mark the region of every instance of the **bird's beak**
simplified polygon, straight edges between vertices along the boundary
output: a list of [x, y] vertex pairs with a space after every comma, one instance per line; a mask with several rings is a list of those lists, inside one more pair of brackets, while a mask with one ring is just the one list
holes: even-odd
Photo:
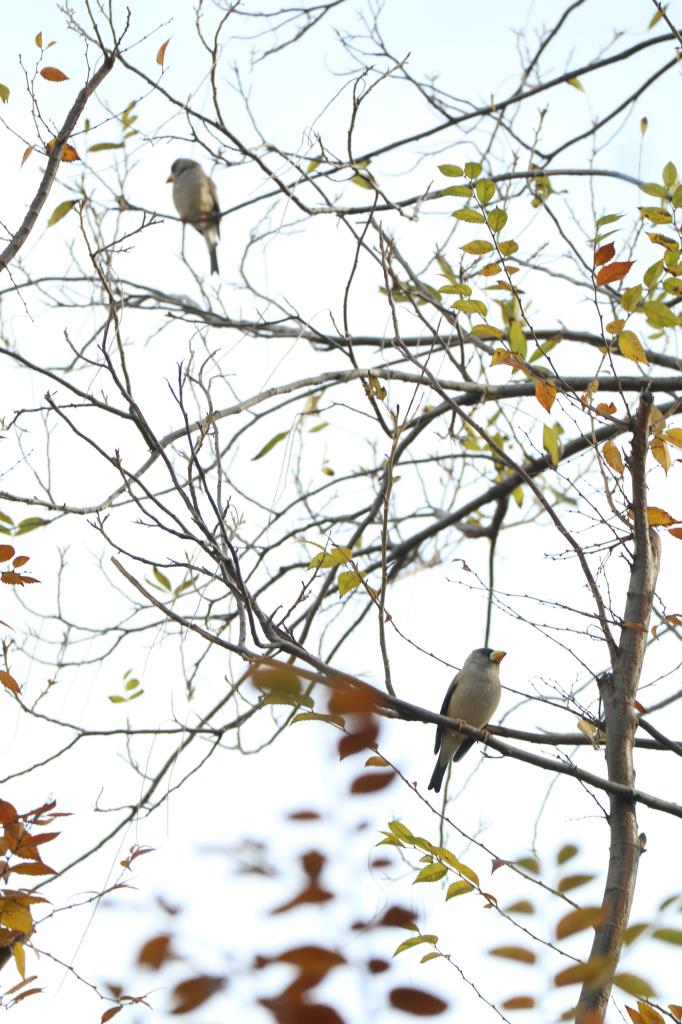
[[498, 665], [503, 660], [506, 655], [506, 651], [496, 650], [490, 654], [490, 660]]
[[174, 182], [174, 175], [171, 173], [166, 180], [166, 183], [170, 183]]

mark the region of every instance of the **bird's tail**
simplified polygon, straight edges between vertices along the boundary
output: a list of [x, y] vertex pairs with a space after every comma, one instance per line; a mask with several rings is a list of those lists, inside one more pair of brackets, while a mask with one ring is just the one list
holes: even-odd
[[436, 793], [440, 792], [441, 785], [447, 768], [447, 761], [443, 765], [437, 760], [428, 788], [429, 790], [433, 789]]
[[216, 245], [209, 242], [210, 262], [211, 274], [218, 274], [219, 272], [217, 257]]

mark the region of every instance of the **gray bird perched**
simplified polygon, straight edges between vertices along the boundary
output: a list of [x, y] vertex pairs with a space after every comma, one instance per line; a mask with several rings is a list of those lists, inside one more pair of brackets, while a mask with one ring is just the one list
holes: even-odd
[[220, 233], [220, 214], [219, 203], [215, 184], [196, 161], [182, 158], [174, 161], [167, 181], [173, 183], [173, 201], [182, 221], [191, 224], [204, 236], [209, 250], [211, 273], [218, 273], [218, 266], [216, 249]]
[[[480, 648], [471, 652], [450, 685], [444, 699], [440, 713], [454, 719], [458, 719], [472, 726], [480, 729], [487, 725], [498, 706], [501, 695], [501, 687], [499, 675], [499, 666], [506, 652], [489, 648]], [[476, 740], [456, 730], [448, 730], [438, 725], [434, 751], [439, 755], [428, 788], [439, 792], [450, 760], [459, 761]]]

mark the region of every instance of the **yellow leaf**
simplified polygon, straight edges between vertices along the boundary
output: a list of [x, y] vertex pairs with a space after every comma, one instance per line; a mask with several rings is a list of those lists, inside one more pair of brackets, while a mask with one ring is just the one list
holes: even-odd
[[650, 506], [647, 509], [647, 519], [650, 526], [670, 526], [680, 521], [675, 519], [668, 513], [664, 510], [658, 507]]
[[678, 428], [671, 428], [660, 435], [662, 440], [664, 440], [678, 448], [682, 448], [682, 429]]
[[35, 43], [38, 48], [42, 49], [43, 44], [42, 37], [42, 32], [38, 32], [36, 36], [35, 37]]
[[65, 200], [56, 207], [48, 219], [47, 226], [52, 226], [58, 222], [69, 213], [72, 208], [77, 204], [78, 200]]
[[650, 449], [653, 456], [662, 467], [667, 474], [672, 465], [672, 459], [670, 453], [669, 447], [661, 437], [654, 437], [650, 444]]
[[648, 359], [644, 350], [636, 334], [631, 331], [627, 330], [621, 332], [618, 336], [618, 346], [621, 353], [625, 358], [648, 365]]
[[25, 979], [25, 956], [24, 947], [21, 942], [15, 942], [13, 949], [13, 953], [17, 969], [21, 976]]
[[602, 450], [602, 454], [609, 467], [615, 472], [620, 475], [624, 472], [624, 466], [620, 452], [618, 448], [612, 440], [608, 440], [603, 446]]
[[556, 929], [556, 936], [558, 940], [564, 938], [591, 927], [596, 927], [603, 919], [603, 912], [601, 908], [597, 907], [586, 907], [571, 911], [559, 920]]
[[340, 573], [337, 579], [338, 591], [341, 597], [350, 592], [359, 586], [365, 575], [366, 574], [354, 570], [346, 572]]
[[626, 322], [622, 319], [616, 319], [616, 320], [609, 322], [605, 327], [606, 332], [610, 334], [617, 334], [621, 332]]
[[511, 946], [501, 946], [489, 950], [489, 955], [496, 956], [516, 961], [520, 963], [533, 964], [536, 962], [536, 955], [530, 950], [523, 947]]

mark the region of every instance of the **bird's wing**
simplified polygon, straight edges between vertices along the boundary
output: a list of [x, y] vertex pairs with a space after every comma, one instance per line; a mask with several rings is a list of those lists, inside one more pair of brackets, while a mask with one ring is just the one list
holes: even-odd
[[[460, 677], [459, 671], [452, 681], [446, 693], [439, 714], [447, 716], [450, 702], [455, 690]], [[439, 725], [437, 727], [435, 743], [434, 749], [434, 753], [437, 753], [440, 747], [442, 737], [443, 727]]]

